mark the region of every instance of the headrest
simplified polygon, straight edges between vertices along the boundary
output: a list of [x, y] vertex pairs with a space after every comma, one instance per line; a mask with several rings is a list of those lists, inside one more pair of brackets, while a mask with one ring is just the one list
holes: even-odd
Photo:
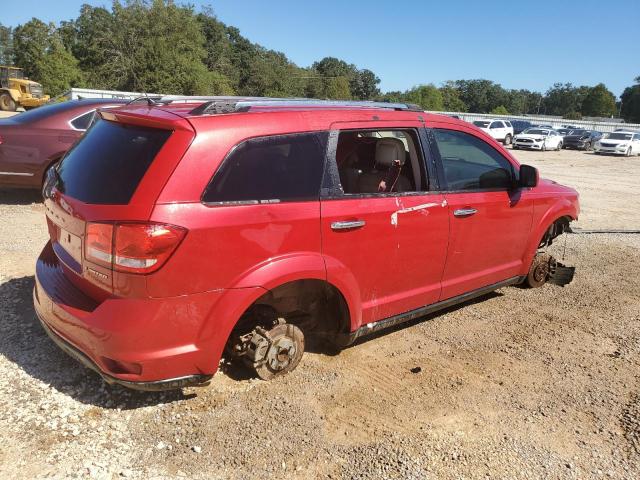
[[399, 160], [402, 166], [405, 162], [405, 150], [404, 143], [400, 140], [396, 138], [383, 138], [378, 140], [376, 144], [375, 159], [376, 164], [386, 167], [391, 167], [394, 160]]

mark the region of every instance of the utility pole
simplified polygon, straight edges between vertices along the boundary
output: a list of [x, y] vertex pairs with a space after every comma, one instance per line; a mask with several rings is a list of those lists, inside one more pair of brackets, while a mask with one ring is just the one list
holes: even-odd
[[618, 117], [619, 118], [621, 118], [621, 113], [622, 103], [623, 103], [621, 98], [620, 103]]

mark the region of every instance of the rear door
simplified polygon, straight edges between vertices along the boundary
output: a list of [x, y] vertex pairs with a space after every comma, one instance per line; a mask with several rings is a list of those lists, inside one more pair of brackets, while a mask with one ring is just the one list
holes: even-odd
[[[436, 302], [440, 296], [440, 282], [447, 248], [449, 218], [443, 195], [430, 191], [429, 178], [426, 174], [422, 148], [425, 140], [421, 122], [405, 122], [398, 125], [381, 122], [334, 124], [330, 138], [327, 168], [321, 202], [322, 251], [326, 262], [328, 281], [352, 292], [351, 304], [360, 304], [362, 317], [353, 321], [355, 327]], [[398, 176], [392, 166], [394, 159], [402, 163]]]
[[513, 188], [516, 171], [515, 165], [495, 147], [466, 127], [457, 125], [434, 123], [431, 132], [438, 158], [440, 181], [444, 187], [450, 223], [450, 238], [442, 284], [442, 300], [511, 278], [519, 274], [531, 226], [533, 211], [533, 200], [529, 198], [524, 190]]

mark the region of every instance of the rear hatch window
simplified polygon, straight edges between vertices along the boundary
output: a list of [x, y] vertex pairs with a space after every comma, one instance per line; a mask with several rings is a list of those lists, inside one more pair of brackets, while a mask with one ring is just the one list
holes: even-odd
[[84, 203], [94, 204], [125, 205], [129, 203], [137, 187], [154, 159], [172, 132], [165, 130], [102, 120], [99, 120], [75, 146], [64, 157], [58, 168], [58, 176], [56, 188], [63, 193]]

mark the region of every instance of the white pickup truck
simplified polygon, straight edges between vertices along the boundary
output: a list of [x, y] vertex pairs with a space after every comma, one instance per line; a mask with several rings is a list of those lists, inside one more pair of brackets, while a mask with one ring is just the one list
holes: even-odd
[[478, 120], [473, 122], [474, 125], [487, 133], [495, 139], [506, 145], [510, 145], [513, 139], [514, 133], [512, 124], [506, 120], [494, 120], [488, 119], [486, 120]]

